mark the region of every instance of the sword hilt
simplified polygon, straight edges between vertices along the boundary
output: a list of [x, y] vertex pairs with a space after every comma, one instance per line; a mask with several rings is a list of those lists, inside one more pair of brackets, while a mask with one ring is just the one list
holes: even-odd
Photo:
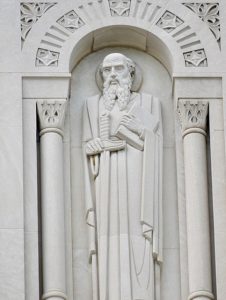
[[104, 112], [100, 117], [100, 139], [103, 140], [108, 140], [110, 135], [110, 117], [109, 112]]

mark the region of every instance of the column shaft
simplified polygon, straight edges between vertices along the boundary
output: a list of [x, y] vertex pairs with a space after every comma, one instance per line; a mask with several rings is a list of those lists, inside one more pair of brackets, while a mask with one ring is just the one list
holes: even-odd
[[208, 103], [199, 101], [187, 101], [179, 101], [179, 115], [182, 121], [183, 135], [185, 178], [186, 208], [187, 234], [188, 256], [189, 295], [188, 300], [205, 300], [214, 299], [212, 292], [211, 256], [210, 243], [209, 211], [208, 192], [207, 164], [206, 143], [206, 120], [208, 108]]
[[[212, 284], [211, 279], [211, 268], [210, 245], [209, 222], [208, 195], [207, 169], [206, 148], [205, 135], [198, 133], [190, 133], [184, 137], [184, 151], [185, 173], [186, 202], [187, 224], [188, 257], [189, 271], [189, 284], [190, 294], [199, 291], [211, 291]], [[208, 298], [202, 297], [201, 299], [210, 299]]]
[[[50, 292], [56, 291], [65, 294], [65, 246], [64, 235], [65, 237], [64, 210], [63, 179], [63, 151], [62, 138], [58, 133], [50, 132], [41, 136], [41, 196], [42, 200], [41, 204], [42, 208], [42, 232], [43, 274], [44, 300]], [[55, 300], [64, 299], [63, 296], [61, 298], [52, 296], [50, 300]]]
[[38, 110], [40, 123], [41, 149], [41, 204], [42, 226], [42, 248], [43, 270], [43, 294], [42, 299], [59, 300], [66, 300], [66, 269], [65, 246], [65, 231], [64, 208], [64, 199], [63, 156], [63, 132], [66, 101], [52, 101], [51, 100], [38, 102]]

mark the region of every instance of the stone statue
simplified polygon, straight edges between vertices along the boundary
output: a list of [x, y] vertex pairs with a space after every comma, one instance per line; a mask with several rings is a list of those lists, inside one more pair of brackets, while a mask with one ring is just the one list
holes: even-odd
[[98, 84], [102, 80], [102, 94], [89, 98], [84, 106], [83, 127], [83, 139], [85, 179], [85, 192], [87, 211], [87, 223], [89, 227], [90, 252], [90, 262], [92, 266], [93, 300], [154, 300], [159, 299], [160, 265], [162, 258], [162, 185], [162, 128], [160, 106], [158, 99], [150, 95], [136, 93], [141, 83], [141, 77], [135, 64], [132, 60], [119, 53], [114, 53], [105, 57], [97, 72]]

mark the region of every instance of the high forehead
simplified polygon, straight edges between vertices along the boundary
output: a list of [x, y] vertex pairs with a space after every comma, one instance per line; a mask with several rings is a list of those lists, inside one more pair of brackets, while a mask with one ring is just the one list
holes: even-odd
[[122, 65], [127, 65], [127, 58], [123, 55], [119, 53], [115, 53], [111, 54], [105, 57], [103, 61], [103, 65], [104, 67], [106, 66], [119, 65], [124, 64]]

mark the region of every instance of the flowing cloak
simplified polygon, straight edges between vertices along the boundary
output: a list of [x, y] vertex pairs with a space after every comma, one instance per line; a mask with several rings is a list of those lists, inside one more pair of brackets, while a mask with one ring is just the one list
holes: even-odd
[[[85, 150], [86, 143], [91, 140], [100, 136], [101, 95], [97, 95], [88, 99], [84, 105], [83, 124], [83, 142], [86, 212], [86, 218], [89, 234], [89, 259], [92, 266], [93, 300], [141, 300], [160, 300], [160, 265], [162, 261], [162, 146], [162, 128], [160, 104], [157, 98], [150, 95], [133, 93], [130, 100], [137, 105], [139, 118], [139, 109], [146, 120], [142, 120], [145, 128], [143, 136], [143, 150], [139, 151], [127, 143], [126, 149], [112, 153], [105, 151], [99, 155], [88, 157]], [[130, 198], [134, 197], [129, 193], [132, 185], [140, 185], [139, 191], [139, 225], [141, 232], [140, 237], [133, 239], [133, 219], [129, 215]], [[140, 182], [129, 182], [130, 173], [136, 173], [128, 171], [130, 160], [126, 157], [135, 150], [141, 158], [141, 167]], [[136, 255], [134, 248], [141, 239], [145, 240], [143, 253]], [[111, 223], [118, 217], [117, 230], [111, 236]], [[140, 255], [142, 260], [137, 267], [134, 257]], [[117, 208], [110, 202], [117, 198]], [[118, 260], [121, 267], [117, 269]], [[144, 284], [147, 292], [142, 290]], [[135, 212], [138, 207], [134, 207]]]

